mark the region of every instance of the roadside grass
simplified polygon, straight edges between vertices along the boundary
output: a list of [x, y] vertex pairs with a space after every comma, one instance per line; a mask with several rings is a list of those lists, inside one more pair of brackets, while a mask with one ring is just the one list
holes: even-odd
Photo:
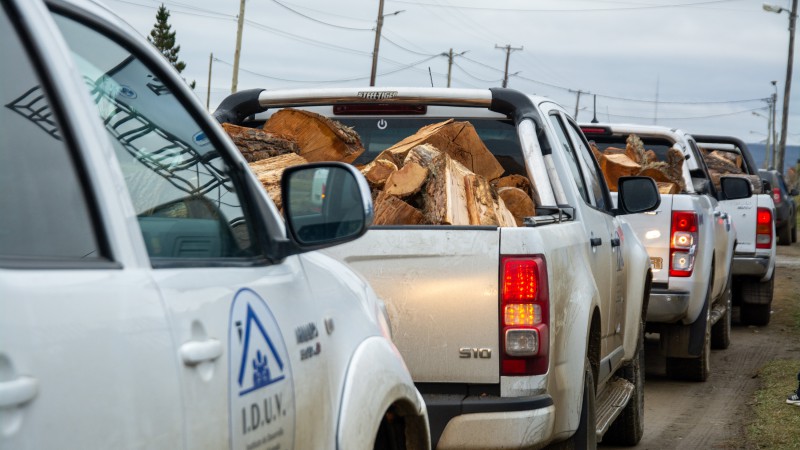
[[[800, 449], [800, 407], [791, 405], [785, 403], [786, 397], [798, 387], [797, 374], [800, 369], [800, 359], [781, 359], [771, 361], [759, 370], [758, 376], [762, 384], [755, 394], [752, 403], [755, 419], [747, 427], [746, 433], [749, 446], [746, 448], [765, 449]], [[786, 314], [775, 325], [783, 326], [786, 333], [800, 340], [800, 293], [794, 292], [785, 300], [783, 307]], [[772, 319], [778, 319], [775, 314]]]

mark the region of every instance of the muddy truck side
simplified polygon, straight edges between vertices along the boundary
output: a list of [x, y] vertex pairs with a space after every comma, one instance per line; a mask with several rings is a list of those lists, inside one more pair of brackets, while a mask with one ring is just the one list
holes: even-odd
[[219, 121], [261, 128], [277, 110], [302, 108], [329, 117], [357, 131], [366, 150], [353, 164], [367, 164], [386, 149], [424, 127], [452, 119], [469, 123], [501, 166], [502, 176], [517, 175], [529, 178], [537, 208], [520, 226], [478, 225], [373, 225], [362, 238], [329, 251], [364, 275], [386, 304], [394, 340], [428, 406], [433, 445], [439, 448], [536, 448], [565, 441], [593, 448], [599, 439], [634, 445], [643, 433], [643, 322], [651, 279], [649, 255], [622, 215], [655, 209], [660, 199], [652, 179], [634, 176], [622, 182], [619, 208], [612, 208], [610, 194], [581, 130], [563, 108], [547, 99], [531, 97], [510, 89], [344, 88], [335, 90], [247, 91], [226, 99], [215, 113]]
[[723, 176], [719, 192], [715, 187], [693, 137], [680, 130], [657, 126], [600, 123], [580, 125], [585, 134], [601, 152], [613, 152], [613, 148], [626, 149], [640, 139], [644, 149], [651, 152], [658, 161], [674, 161], [676, 189], [662, 194], [660, 207], [654, 211], [627, 217], [636, 234], [647, 248], [653, 268], [653, 285], [647, 309], [647, 330], [659, 334], [661, 351], [666, 358], [666, 370], [669, 377], [705, 382], [710, 372], [710, 348], [727, 348], [730, 342], [732, 289], [731, 270], [736, 239], [736, 230], [729, 215], [720, 207], [720, 199], [749, 198], [752, 192], [749, 180]]
[[741, 308], [741, 322], [750, 325], [763, 326], [769, 324], [774, 286], [774, 273], [776, 252], [775, 207], [772, 197], [763, 189], [757, 166], [744, 142], [736, 137], [692, 134], [700, 148], [709, 152], [704, 158], [712, 171], [709, 160], [720, 161], [711, 152], [722, 152], [731, 156], [743, 175], [749, 176], [754, 193], [752, 197], [733, 200], [720, 200], [720, 207], [732, 220], [737, 232], [737, 238], [732, 267], [733, 287], [733, 305]]

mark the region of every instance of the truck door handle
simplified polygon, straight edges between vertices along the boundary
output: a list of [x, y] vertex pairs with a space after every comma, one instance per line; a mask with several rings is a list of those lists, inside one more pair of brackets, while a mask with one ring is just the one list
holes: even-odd
[[213, 338], [203, 341], [191, 341], [183, 344], [180, 348], [180, 354], [185, 365], [193, 366], [203, 362], [212, 361], [220, 357], [223, 351], [221, 342]]
[[619, 247], [621, 244], [621, 242], [619, 238], [612, 238], [611, 241], [611, 246], [614, 247]]
[[592, 247], [594, 247], [602, 245], [602, 239], [600, 238], [590, 238], [590, 243]]
[[34, 378], [25, 376], [21, 376], [11, 381], [0, 382], [0, 408], [9, 408], [18, 406], [28, 402], [35, 398], [38, 393], [38, 381]]

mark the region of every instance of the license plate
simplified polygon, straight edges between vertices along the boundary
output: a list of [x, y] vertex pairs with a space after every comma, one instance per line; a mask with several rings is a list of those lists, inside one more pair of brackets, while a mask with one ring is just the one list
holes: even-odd
[[662, 258], [658, 257], [652, 257], [650, 258], [651, 262], [651, 266], [653, 270], [658, 270], [662, 269]]

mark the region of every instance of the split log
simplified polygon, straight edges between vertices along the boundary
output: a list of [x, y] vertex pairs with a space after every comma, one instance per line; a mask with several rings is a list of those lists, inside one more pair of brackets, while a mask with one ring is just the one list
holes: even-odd
[[279, 210], [282, 210], [282, 205], [280, 181], [284, 170], [289, 167], [307, 163], [309, 162], [297, 154], [291, 153], [286, 154], [264, 159], [249, 164], [250, 168], [257, 177]]
[[387, 193], [385, 191], [381, 191], [376, 198], [374, 207], [375, 209], [373, 225], [416, 225], [425, 223], [425, 219], [422, 213], [412, 206], [395, 196]]
[[244, 157], [247, 162], [254, 162], [263, 159], [289, 153], [297, 153], [299, 149], [296, 143], [290, 140], [285, 139], [257, 128], [244, 127], [235, 125], [228, 123], [223, 123], [222, 126]]
[[429, 223], [436, 225], [464, 225], [470, 223], [466, 197], [465, 176], [470, 173], [468, 169], [453, 159], [447, 153], [442, 153], [433, 160], [428, 168], [430, 172], [429, 180], [426, 185], [424, 206], [423, 213]]
[[626, 153], [626, 149], [624, 149], [613, 147], [608, 147], [601, 153], [605, 155], [620, 154], [624, 154]]
[[666, 173], [672, 180], [678, 183], [681, 189], [681, 192], [685, 191], [685, 184], [683, 178], [683, 165], [685, 158], [682, 151], [672, 146], [667, 152], [666, 159], [667, 166]]
[[741, 174], [742, 172], [741, 168], [736, 165], [736, 161], [728, 158], [723, 154], [727, 152], [712, 151], [705, 158], [706, 165], [709, 170], [715, 171], [726, 174], [730, 173], [735, 174]]
[[492, 181], [492, 185], [499, 191], [503, 188], [508, 187], [512, 187], [520, 189], [533, 198], [534, 190], [532, 184], [528, 178], [524, 176], [516, 174], [512, 174]]
[[672, 179], [662, 170], [657, 168], [652, 167], [643, 170], [637, 174], [640, 176], [646, 176], [651, 178], [658, 183], [660, 182], [667, 183], [675, 184], [677, 187], [677, 183], [674, 183]]
[[499, 226], [503, 227], [516, 226], [516, 221], [513, 215], [507, 208], [504, 203], [499, 197], [497, 192], [485, 178], [477, 174], [469, 173], [464, 178], [467, 210], [469, 217], [469, 225]]
[[427, 179], [429, 173], [428, 169], [415, 162], [408, 162], [402, 168], [391, 173], [386, 180], [384, 188], [385, 193], [396, 196], [402, 199], [418, 193], [421, 189]]
[[660, 194], [680, 194], [680, 187], [675, 183], [669, 182], [663, 182], [657, 181], [656, 183]]
[[630, 176], [638, 174], [642, 168], [639, 164], [633, 161], [625, 154], [610, 154], [605, 156], [601, 162], [600, 160], [601, 169], [607, 182], [608, 186], [611, 191], [618, 191], [618, 179], [622, 176]]
[[517, 226], [523, 226], [525, 217], [535, 216], [535, 204], [529, 195], [522, 189], [515, 187], [503, 187], [498, 189], [498, 194], [508, 209], [514, 217]]
[[430, 165], [433, 159], [440, 154], [440, 151], [430, 144], [422, 144], [413, 148], [408, 152], [403, 161], [403, 165], [413, 162], [418, 164], [423, 167]]
[[396, 165], [387, 159], [376, 159], [371, 162], [362, 168], [361, 171], [367, 180], [370, 186], [374, 189], [382, 189], [390, 175], [398, 169]]
[[446, 153], [469, 170], [490, 180], [495, 179], [502, 175], [504, 169], [488, 149], [480, 138], [472, 125], [468, 122], [457, 122], [451, 119], [442, 122], [428, 125], [419, 129], [415, 134], [407, 137], [386, 150], [394, 154], [397, 159], [404, 159], [410, 150], [421, 144], [430, 144], [438, 150]]
[[339, 122], [313, 112], [298, 109], [286, 108], [275, 113], [264, 125], [264, 130], [268, 132], [297, 142], [300, 149], [298, 153], [310, 162], [321, 161], [338, 161], [351, 163], [365, 151], [359, 136], [353, 129], [345, 126]]

